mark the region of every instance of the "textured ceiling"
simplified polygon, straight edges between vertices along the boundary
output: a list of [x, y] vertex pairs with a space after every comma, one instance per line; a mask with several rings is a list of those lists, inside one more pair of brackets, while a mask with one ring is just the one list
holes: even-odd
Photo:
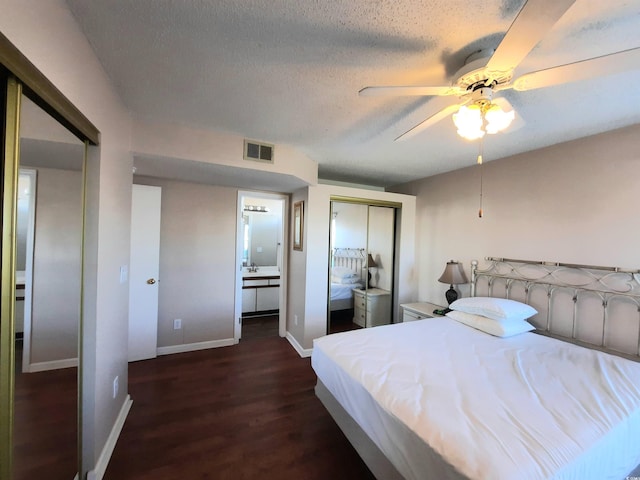
[[[424, 119], [433, 97], [359, 97], [358, 90], [369, 85], [448, 85], [468, 55], [481, 48], [496, 48], [525, 2], [521, 0], [296, 0], [66, 0], [128, 108], [137, 116], [236, 133], [248, 138], [297, 147], [318, 163], [320, 178], [387, 186], [472, 165], [479, 145], [459, 138], [449, 117], [409, 140], [394, 143], [394, 138]], [[484, 160], [490, 160], [640, 122], [640, 65], [633, 72], [525, 92], [510, 90], [499, 93], [516, 109], [517, 120], [507, 132], [487, 137], [484, 142]], [[519, 74], [629, 49], [640, 47], [640, 0], [625, 1], [577, 0], [518, 67]]]

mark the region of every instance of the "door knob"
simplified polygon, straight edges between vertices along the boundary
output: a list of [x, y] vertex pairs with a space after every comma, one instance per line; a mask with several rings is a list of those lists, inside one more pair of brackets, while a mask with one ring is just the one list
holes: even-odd
[[149, 278], [146, 282], [147, 284], [152, 285], [156, 283], [156, 280], [153, 278]]

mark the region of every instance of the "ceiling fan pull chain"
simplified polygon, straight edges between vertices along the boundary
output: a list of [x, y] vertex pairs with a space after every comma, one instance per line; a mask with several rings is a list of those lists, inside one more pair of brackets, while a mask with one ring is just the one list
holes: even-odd
[[479, 152], [477, 160], [480, 170], [480, 185], [479, 206], [479, 210], [478, 214], [479, 218], [483, 218], [483, 166], [482, 168], [483, 162], [483, 138], [480, 138], [479, 143]]

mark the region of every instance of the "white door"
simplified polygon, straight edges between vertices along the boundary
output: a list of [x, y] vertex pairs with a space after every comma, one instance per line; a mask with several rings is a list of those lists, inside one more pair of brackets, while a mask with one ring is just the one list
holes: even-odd
[[129, 288], [130, 295], [129, 304], [129, 361], [140, 360], [157, 357], [158, 298], [161, 194], [161, 187], [138, 185], [134, 184], [132, 194], [131, 237]]

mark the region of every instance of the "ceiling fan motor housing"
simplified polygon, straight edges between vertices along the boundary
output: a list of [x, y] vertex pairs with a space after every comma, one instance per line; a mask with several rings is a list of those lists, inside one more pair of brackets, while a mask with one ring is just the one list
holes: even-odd
[[458, 88], [464, 91], [471, 92], [487, 87], [492, 88], [499, 84], [504, 84], [511, 81], [513, 72], [511, 71], [504, 72], [496, 71], [491, 71], [486, 68], [489, 61], [494, 50], [490, 49], [485, 49], [474, 53], [467, 58], [465, 65], [456, 72], [454, 83]]
[[488, 86], [486, 87], [478, 87], [473, 90], [471, 98], [471, 102], [482, 107], [492, 104], [491, 103], [493, 95], [493, 91], [492, 87]]

